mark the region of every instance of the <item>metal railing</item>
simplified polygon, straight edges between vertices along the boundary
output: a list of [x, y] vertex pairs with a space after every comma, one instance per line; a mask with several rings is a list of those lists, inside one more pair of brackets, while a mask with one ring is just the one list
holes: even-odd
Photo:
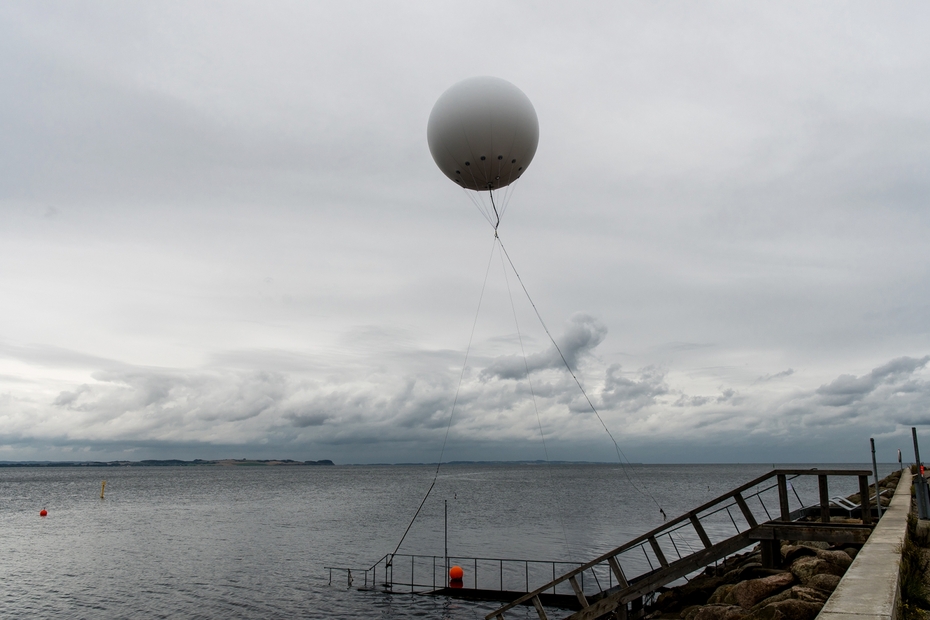
[[[859, 479], [859, 492], [865, 503], [861, 512], [863, 524], [870, 524], [872, 519], [868, 483], [869, 470], [774, 470], [708, 502], [588, 562], [568, 571], [486, 616], [488, 620], [504, 617], [504, 612], [520, 604], [533, 604], [544, 619], [538, 595], [567, 583], [577, 597], [582, 608], [621, 591], [627, 593], [631, 600], [684, 576], [720, 557], [733, 553], [750, 544], [749, 533], [764, 522], [790, 522], [813, 513], [825, 524], [830, 520], [829, 476], [853, 476]], [[819, 504], [805, 506], [791, 481], [808, 476], [816, 476]], [[789, 489], [800, 507], [791, 511]], [[583, 581], [586, 574], [590, 575], [586, 588]], [[765, 517], [758, 513], [760, 508]]]
[[[524, 593], [550, 582], [562, 572], [581, 566], [579, 562], [480, 557], [423, 555], [415, 554], [387, 554], [368, 567], [358, 568], [327, 566], [323, 568], [329, 572], [329, 584], [333, 584], [334, 572], [338, 581], [341, 576], [348, 587], [357, 586], [362, 589], [377, 589], [395, 592], [420, 592], [436, 590], [447, 587], [511, 593]], [[449, 585], [448, 568], [459, 565], [465, 573], [461, 584]], [[551, 594], [571, 594], [570, 590], [553, 586]]]

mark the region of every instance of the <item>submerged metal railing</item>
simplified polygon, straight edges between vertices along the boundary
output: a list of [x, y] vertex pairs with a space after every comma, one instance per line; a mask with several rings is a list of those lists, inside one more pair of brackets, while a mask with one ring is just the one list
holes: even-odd
[[[349, 587], [390, 592], [435, 593], [508, 602], [486, 618], [503, 618], [506, 611], [519, 604], [535, 606], [543, 619], [542, 605], [579, 609], [578, 618], [594, 618], [599, 611], [632, 604], [641, 606], [644, 598], [661, 586], [670, 584], [749, 545], [762, 542], [763, 564], [777, 559], [777, 536], [799, 536], [797, 519], [816, 518], [820, 536], [825, 528], [845, 530], [838, 536], [867, 537], [872, 519], [872, 501], [868, 486], [868, 470], [812, 470], [776, 469], [720, 496], [584, 564], [564, 561], [402, 554], [387, 554], [370, 566], [362, 568], [328, 566], [330, 585], [341, 580]], [[851, 507], [832, 507], [827, 477], [858, 478], [858, 490], [866, 505], [858, 510], [863, 522], [860, 526], [830, 524], [831, 512], [844, 513]], [[465, 572], [462, 582], [450, 585], [447, 574], [451, 565], [461, 566]], [[820, 500], [805, 504], [801, 496], [810, 497], [811, 492]]]
[[[333, 584], [334, 575], [348, 587], [414, 593], [438, 590], [446, 587], [510, 593], [525, 593], [553, 580], [563, 572], [580, 566], [579, 562], [459, 556], [444, 556], [413, 554], [387, 554], [368, 567], [360, 568], [325, 566], [329, 574], [329, 585]], [[465, 572], [460, 584], [450, 585], [447, 571], [453, 566], [460, 566]], [[571, 594], [571, 590], [553, 586], [551, 594]]]

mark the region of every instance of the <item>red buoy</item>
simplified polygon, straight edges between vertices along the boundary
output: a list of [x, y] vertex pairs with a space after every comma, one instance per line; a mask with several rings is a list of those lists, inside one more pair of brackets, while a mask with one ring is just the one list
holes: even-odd
[[464, 575], [463, 569], [459, 566], [456, 565], [451, 567], [449, 572], [449, 576], [451, 580], [462, 580]]
[[39, 514], [42, 517], [46, 517], [47, 515], [48, 514], [46, 509], [42, 509]]

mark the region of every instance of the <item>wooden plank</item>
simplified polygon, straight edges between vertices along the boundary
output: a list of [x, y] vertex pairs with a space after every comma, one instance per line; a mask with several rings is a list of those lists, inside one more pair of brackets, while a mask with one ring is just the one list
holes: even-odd
[[[860, 502], [862, 510], [861, 511], [862, 515], [861, 516], [863, 524], [871, 524], [872, 522], [870, 496], [870, 491], [868, 481], [868, 472], [867, 474], [859, 476]], [[880, 499], [876, 497], [876, 501], [880, 501]]]
[[532, 599], [533, 604], [536, 610], [540, 620], [549, 620], [544, 610], [541, 602], [538, 596], [534, 596]]
[[871, 475], [871, 470], [860, 470], [824, 469], [811, 468], [813, 469], [781, 469], [773, 470], [773, 473], [789, 475], [793, 476], [798, 475], [814, 475], [843, 476], [848, 476]]
[[662, 567], [667, 567], [669, 564], [655, 537], [650, 537], [648, 540], [658, 560]]
[[749, 534], [750, 538], [754, 540], [801, 540], [843, 543], [855, 543], [860, 544], [866, 542], [873, 529], [869, 526], [854, 524], [828, 524], [812, 523], [770, 523], [761, 525]]
[[705, 548], [711, 548], [713, 544], [710, 539], [699, 520], [697, 516], [693, 511], [689, 515], [692, 525], [704, 545]]
[[784, 521], [790, 521], [790, 511], [788, 502], [786, 474], [777, 474], [777, 483], [781, 520]]
[[575, 576], [569, 577], [569, 581], [582, 608], [588, 607], [589, 604]]
[[822, 523], [828, 523], [830, 520], [830, 505], [827, 475], [818, 475], [818, 482], [820, 501], [820, 517]]
[[620, 587], [625, 588], [629, 586], [629, 584], [616, 557], [617, 556], [612, 556], [608, 559], [608, 563]]
[[654, 591], [658, 588], [671, 582], [715, 561], [737, 552], [754, 543], [749, 538], [746, 532], [715, 545], [710, 549], [703, 550], [675, 562], [666, 568], [655, 571], [637, 581], [629, 586], [595, 602], [564, 620], [595, 620], [627, 603]]
[[747, 504], [741, 494], [737, 491], [733, 496], [745, 519], [751, 528], [755, 528], [758, 524]]

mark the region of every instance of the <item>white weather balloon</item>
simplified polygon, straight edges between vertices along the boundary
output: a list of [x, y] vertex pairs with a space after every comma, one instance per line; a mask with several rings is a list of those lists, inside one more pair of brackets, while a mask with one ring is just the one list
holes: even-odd
[[441, 95], [434, 106], [428, 121], [427, 138], [430, 151], [435, 163], [446, 176], [461, 186], [476, 191], [489, 191], [507, 186], [520, 177], [532, 161], [538, 145], [539, 130], [536, 112], [528, 97], [518, 88], [506, 80], [494, 77], [484, 76], [469, 78], [455, 84]]

